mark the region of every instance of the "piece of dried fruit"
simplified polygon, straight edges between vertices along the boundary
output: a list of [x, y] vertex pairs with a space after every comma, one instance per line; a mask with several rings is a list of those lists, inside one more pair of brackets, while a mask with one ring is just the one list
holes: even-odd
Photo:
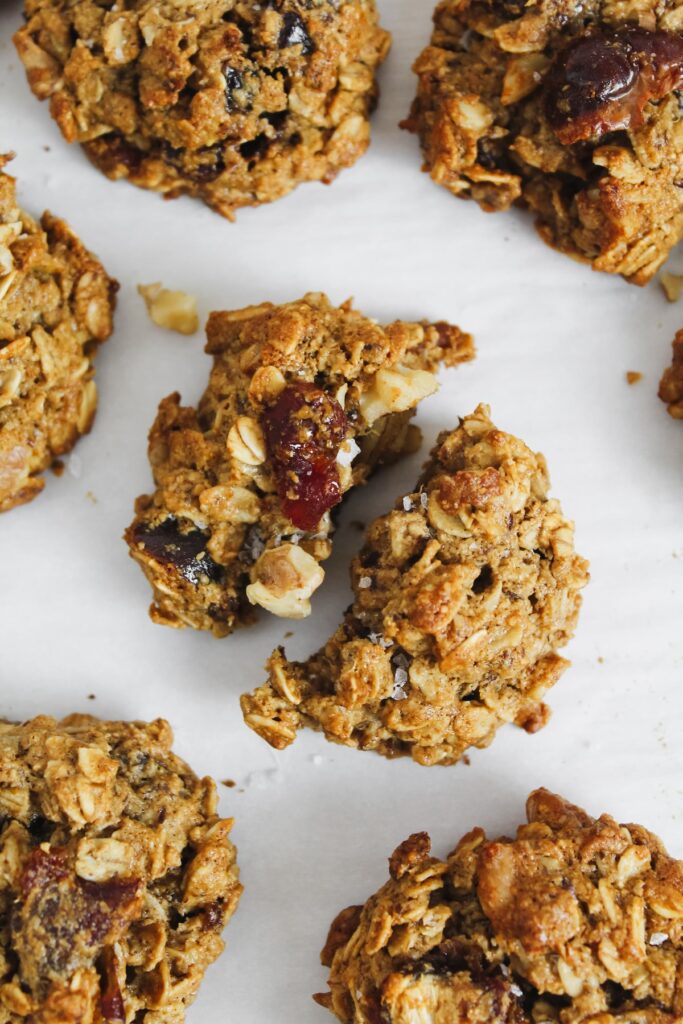
[[308, 531], [314, 530], [325, 512], [340, 502], [342, 496], [336, 459], [348, 428], [347, 419], [339, 403], [314, 385], [301, 383], [288, 387], [281, 393], [274, 406], [263, 412], [263, 423], [268, 453], [273, 463], [283, 510], [297, 528]]
[[594, 32], [574, 40], [558, 55], [546, 79], [546, 112], [550, 125], [560, 141], [567, 145], [640, 124], [646, 104], [651, 101], [658, 101], [683, 83], [683, 38], [673, 33], [634, 28]]

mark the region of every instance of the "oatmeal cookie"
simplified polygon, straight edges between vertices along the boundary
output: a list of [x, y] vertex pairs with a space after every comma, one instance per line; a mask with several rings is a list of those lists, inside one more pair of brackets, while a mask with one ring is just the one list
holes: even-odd
[[155, 590], [151, 617], [162, 624], [206, 629], [221, 637], [253, 618], [253, 604], [280, 616], [299, 619], [310, 612], [309, 598], [325, 576], [319, 564], [331, 554], [332, 510], [350, 487], [365, 482], [372, 468], [417, 447], [420, 432], [408, 423], [420, 399], [438, 389], [434, 372], [440, 362], [450, 365], [473, 358], [472, 337], [445, 323], [393, 323], [383, 328], [346, 304], [336, 309], [323, 294], [308, 294], [301, 300], [278, 306], [268, 303], [236, 311], [211, 313], [207, 327], [207, 350], [215, 359], [209, 383], [197, 409], [181, 407], [178, 393], [163, 400], [150, 434], [149, 453], [157, 490], [137, 500], [135, 520], [125, 534], [132, 556], [139, 562]]
[[683, 116], [678, 94], [683, 82], [683, 9], [676, 0], [584, 0], [441, 0], [435, 10], [433, 39], [414, 65], [419, 79], [417, 97], [405, 126], [420, 134], [427, 172], [455, 195], [474, 199], [487, 211], [503, 210], [518, 200], [537, 215], [540, 234], [551, 245], [599, 270], [619, 274], [640, 286], [648, 282], [683, 235]]
[[667, 404], [670, 415], [677, 419], [683, 419], [683, 330], [679, 330], [672, 344], [673, 350], [672, 366], [665, 370], [660, 383], [659, 392], [659, 397]]
[[0, 1024], [75, 1024], [130, 1021], [181, 1024], [206, 970], [225, 948], [219, 933], [236, 908], [241, 893], [234, 847], [228, 837], [233, 821], [218, 819], [216, 787], [212, 779], [198, 779], [186, 764], [171, 752], [172, 734], [167, 722], [104, 722], [87, 715], [73, 715], [59, 722], [44, 715], [21, 725], [0, 723]]
[[16, 205], [16, 181], [1, 170], [11, 157], [0, 155], [0, 513], [35, 498], [45, 484], [38, 474], [73, 447], [80, 436], [90, 430], [96, 411], [97, 398], [93, 361], [97, 347], [110, 336], [117, 283], [108, 277], [99, 261], [87, 250], [64, 222], [45, 212], [39, 224]]
[[369, 116], [377, 98], [375, 73], [389, 50], [390, 35], [379, 27], [374, 0], [206, 0], [134, 0], [124, 5], [103, 4], [97, 0], [25, 0], [26, 22], [14, 40], [35, 96], [50, 100], [51, 113], [68, 142], [80, 141], [93, 163], [111, 179], [123, 178], [171, 198], [183, 194], [196, 195], [225, 217], [232, 218], [236, 208], [268, 202], [283, 196], [301, 182], [316, 180], [328, 183], [363, 154], [369, 143]]
[[479, 827], [464, 836], [444, 863], [431, 856], [429, 835], [418, 832], [399, 846], [390, 859], [390, 880], [362, 906], [349, 907], [333, 922], [321, 962], [331, 968], [328, 993], [314, 997], [344, 1024], [528, 1024], [676, 1024], [683, 1014], [683, 862], [670, 858], [660, 840], [640, 825], [620, 825], [606, 814], [597, 819], [542, 788], [532, 793], [527, 802], [528, 823], [520, 827], [515, 838], [488, 839]]
[[268, 682], [241, 701], [246, 723], [277, 749], [287, 747], [303, 725], [323, 730], [328, 740], [394, 757], [408, 755], [423, 765], [455, 764], [470, 746], [486, 747], [502, 724], [511, 721], [532, 733], [542, 727], [550, 714], [541, 699], [569, 664], [555, 652], [571, 638], [580, 608], [580, 590], [588, 580], [587, 563], [574, 552], [573, 526], [564, 516], [557, 500], [547, 498], [549, 482], [544, 458], [492, 424], [487, 406], [479, 406], [454, 432], [441, 434], [415, 492], [399, 500], [395, 510], [371, 523], [364, 546], [350, 569], [355, 599], [338, 629], [323, 648], [304, 662], [288, 662], [281, 648], [270, 657]]

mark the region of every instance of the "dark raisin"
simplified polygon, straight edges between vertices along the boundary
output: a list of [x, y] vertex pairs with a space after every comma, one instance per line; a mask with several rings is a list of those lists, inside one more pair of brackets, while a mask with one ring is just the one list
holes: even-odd
[[234, 95], [236, 92], [244, 89], [244, 81], [242, 75], [239, 71], [228, 64], [223, 64], [223, 73], [225, 80], [225, 106], [227, 111], [231, 112], [239, 107]]
[[313, 384], [302, 383], [285, 388], [274, 405], [263, 414], [263, 422], [267, 449], [275, 472], [281, 504], [284, 512], [297, 528], [307, 531], [314, 530], [325, 512], [341, 502], [341, 490], [336, 458], [349, 426], [343, 410], [337, 401]]
[[132, 539], [134, 544], [141, 545], [150, 556], [160, 563], [172, 566], [186, 579], [195, 586], [207, 579], [212, 582], [220, 581], [223, 577], [223, 568], [214, 561], [206, 550], [208, 535], [202, 531], [192, 527], [184, 531], [174, 517], [170, 516], [154, 527], [145, 523], [139, 523], [132, 529]]
[[100, 1008], [103, 1019], [113, 1024], [125, 1021], [125, 1007], [117, 976], [117, 966], [116, 955], [112, 947], [105, 947], [99, 961], [101, 976]]
[[314, 44], [301, 17], [296, 12], [286, 12], [283, 16], [283, 25], [279, 34], [278, 45], [282, 48], [291, 47], [297, 45], [301, 46], [302, 54], [307, 55], [311, 54], [315, 48]]
[[573, 144], [642, 123], [643, 111], [648, 101], [661, 99], [683, 84], [683, 38], [668, 32], [628, 28], [610, 32], [593, 32], [575, 40], [560, 53], [549, 72], [546, 81], [545, 109], [550, 126], [563, 144]]

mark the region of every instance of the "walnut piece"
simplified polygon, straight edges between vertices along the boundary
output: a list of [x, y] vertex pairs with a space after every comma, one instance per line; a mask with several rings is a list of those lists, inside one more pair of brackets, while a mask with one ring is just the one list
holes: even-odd
[[143, 298], [150, 317], [155, 324], [163, 328], [186, 335], [194, 334], [198, 330], [199, 322], [196, 297], [183, 291], [165, 289], [159, 282], [148, 285], [138, 285], [138, 292]]

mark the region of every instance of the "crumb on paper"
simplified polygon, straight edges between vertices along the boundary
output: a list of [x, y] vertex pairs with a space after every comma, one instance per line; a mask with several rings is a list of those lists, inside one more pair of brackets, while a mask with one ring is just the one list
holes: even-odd
[[600, 656], [598, 656], [597, 661], [600, 665], [604, 664], [604, 657]]
[[88, 490], [85, 494], [85, 497], [94, 505], [98, 504], [98, 500], [92, 491]]
[[138, 285], [138, 291], [144, 300], [150, 317], [157, 326], [183, 334], [188, 335], [194, 334], [198, 330], [199, 322], [196, 297], [183, 291], [165, 289], [159, 282], [146, 285]]
[[54, 475], [58, 477], [62, 476], [65, 470], [65, 462], [61, 459], [56, 459], [52, 464], [51, 468]]
[[284, 635], [284, 639], [288, 639], [294, 636], [294, 632], [291, 630], [287, 630]]
[[96, 699], [96, 695], [93, 693], [87, 695], [87, 699], [90, 700], [94, 700]]
[[233, 788], [236, 786], [236, 782], [232, 779], [224, 779], [220, 781], [222, 785], [228, 788]]
[[641, 372], [635, 371], [626, 371], [626, 378], [628, 385], [634, 385], [642, 379], [643, 375]]
[[672, 303], [678, 301], [683, 291], [683, 275], [663, 272], [660, 278], [661, 285], [668, 301]]

